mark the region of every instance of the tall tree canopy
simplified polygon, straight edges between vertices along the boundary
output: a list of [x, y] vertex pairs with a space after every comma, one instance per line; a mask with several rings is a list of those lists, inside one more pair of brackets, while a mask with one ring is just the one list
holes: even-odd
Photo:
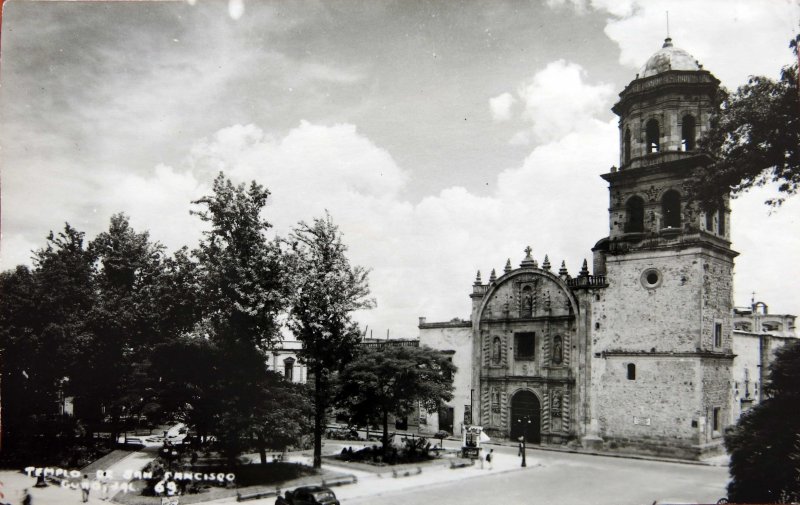
[[260, 216], [270, 194], [267, 189], [253, 182], [247, 187], [243, 185], [236, 186], [220, 172], [213, 184], [213, 193], [192, 203], [205, 208], [191, 212], [210, 225], [194, 255], [197, 259], [200, 282], [200, 303], [203, 308], [203, 314], [216, 338], [232, 343], [235, 339], [250, 344], [261, 350], [268, 350], [280, 336], [278, 316], [286, 307], [287, 292], [286, 269], [278, 240], [268, 240], [266, 234], [271, 225]]
[[22, 445], [56, 411], [60, 394], [70, 387], [68, 379], [80, 371], [80, 358], [91, 349], [91, 335], [86, 329], [85, 322], [96, 300], [93, 284], [94, 270], [92, 258], [84, 243], [84, 234], [66, 224], [62, 232], [49, 234], [45, 247], [35, 252], [33, 270], [23, 266], [0, 274], [0, 349], [2, 363], [3, 446], [12, 450], [36, 450], [30, 447], [22, 449]]
[[393, 346], [388, 344], [380, 348], [363, 350], [355, 360], [346, 366], [341, 376], [339, 396], [342, 404], [348, 409], [358, 423], [366, 423], [380, 419], [383, 428], [383, 452], [388, 448], [388, 415], [401, 417], [409, 415], [419, 406], [429, 411], [435, 411], [442, 403], [452, 399], [453, 377], [457, 367], [443, 354], [428, 347]]
[[124, 416], [137, 414], [152, 394], [154, 377], [148, 372], [150, 354], [154, 346], [167, 336], [159, 333], [160, 299], [159, 295], [164, 268], [164, 246], [150, 240], [148, 232], [137, 232], [130, 225], [128, 217], [122, 213], [111, 216], [109, 229], [97, 235], [88, 248], [96, 265], [94, 287], [97, 297], [87, 320], [87, 328], [92, 336], [91, 346], [82, 358], [82, 366], [72, 383], [84, 404], [93, 403], [95, 412], [99, 415], [101, 405], [114, 423]]
[[[701, 200], [712, 206], [718, 203], [721, 197], [731, 191], [734, 195], [769, 182], [776, 182], [781, 195], [766, 202], [778, 206], [786, 197], [796, 193], [800, 184], [800, 96], [798, 88], [798, 63], [783, 67], [779, 81], [762, 76], [754, 76], [745, 84], [732, 93], [721, 90], [719, 112], [712, 117], [711, 126], [701, 143], [703, 149], [715, 155], [716, 163], [696, 172], [695, 189]], [[797, 57], [799, 36], [789, 44]]]
[[321, 440], [325, 425], [325, 416], [330, 403], [332, 375], [339, 371], [353, 358], [361, 334], [352, 316], [355, 311], [372, 307], [374, 302], [369, 296], [368, 271], [362, 267], [350, 265], [341, 234], [328, 215], [309, 224], [301, 222], [290, 237], [292, 251], [289, 256], [294, 274], [292, 304], [289, 314], [288, 326], [302, 344], [300, 359], [306, 363], [313, 379], [315, 416], [314, 435], [314, 467], [319, 468], [321, 464]]
[[800, 342], [794, 341], [779, 349], [771, 366], [768, 380], [763, 387], [767, 398], [741, 416], [737, 424], [725, 436], [725, 444], [730, 456], [730, 470], [731, 480], [728, 486], [728, 498], [733, 503], [790, 503], [800, 501], [800, 418], [797, 414], [797, 409], [800, 404]]

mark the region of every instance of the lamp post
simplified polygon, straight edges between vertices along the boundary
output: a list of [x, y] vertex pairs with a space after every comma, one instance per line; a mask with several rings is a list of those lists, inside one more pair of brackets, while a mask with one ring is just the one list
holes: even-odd
[[522, 443], [522, 458], [521, 467], [526, 467], [526, 442], [528, 427], [531, 423], [530, 416], [523, 416], [516, 421], [522, 425], [523, 434], [520, 438]]

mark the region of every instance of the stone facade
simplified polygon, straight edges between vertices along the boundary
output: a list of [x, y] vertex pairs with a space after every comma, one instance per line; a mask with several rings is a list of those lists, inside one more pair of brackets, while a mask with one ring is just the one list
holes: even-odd
[[[721, 452], [722, 431], [742, 413], [742, 397], [764, 378], [750, 375], [767, 368], [776, 340], [759, 333], [757, 344], [744, 337], [765, 320], [769, 329], [793, 327], [794, 319], [754, 317], [745, 331], [743, 320], [735, 333], [732, 284], [735, 253], [730, 247], [730, 213], [727, 197], [706, 209], [690, 199], [689, 179], [694, 169], [714, 162], [709, 155], [697, 149], [697, 139], [708, 127], [719, 82], [687, 53], [673, 47], [669, 39], [625, 89], [613, 109], [620, 117], [620, 166], [601, 176], [609, 183], [609, 234], [594, 245], [591, 275], [586, 261], [576, 278], [569, 275], [564, 265], [555, 274], [546, 255], [540, 268], [529, 247], [518, 269], [508, 261], [501, 277], [493, 271], [486, 284], [478, 274], [471, 293], [472, 309], [469, 323], [446, 328], [420, 320], [420, 344], [452, 351], [459, 359], [455, 409], [469, 410], [464, 400], [471, 398], [471, 413], [466, 416], [492, 436], [546, 444], [572, 443], [618, 451], [696, 458]], [[470, 366], [462, 366], [469, 352]]]

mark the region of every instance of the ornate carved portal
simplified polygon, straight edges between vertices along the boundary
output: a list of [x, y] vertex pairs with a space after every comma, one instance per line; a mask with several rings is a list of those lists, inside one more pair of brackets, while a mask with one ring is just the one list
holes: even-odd
[[526, 390], [517, 392], [511, 399], [510, 439], [516, 440], [525, 435], [526, 442], [538, 444], [541, 442], [541, 405], [539, 400], [534, 393]]

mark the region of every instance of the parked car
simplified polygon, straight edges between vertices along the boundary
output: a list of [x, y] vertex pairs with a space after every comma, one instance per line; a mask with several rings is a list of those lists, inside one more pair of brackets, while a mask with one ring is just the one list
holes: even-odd
[[276, 500], [275, 505], [341, 505], [333, 491], [327, 488], [319, 486], [304, 486], [296, 488], [294, 491], [286, 491], [283, 497], [279, 495]]
[[334, 440], [359, 440], [359, 436], [358, 431], [352, 428], [344, 427], [339, 427], [341, 428], [330, 429], [327, 434], [327, 438]]

